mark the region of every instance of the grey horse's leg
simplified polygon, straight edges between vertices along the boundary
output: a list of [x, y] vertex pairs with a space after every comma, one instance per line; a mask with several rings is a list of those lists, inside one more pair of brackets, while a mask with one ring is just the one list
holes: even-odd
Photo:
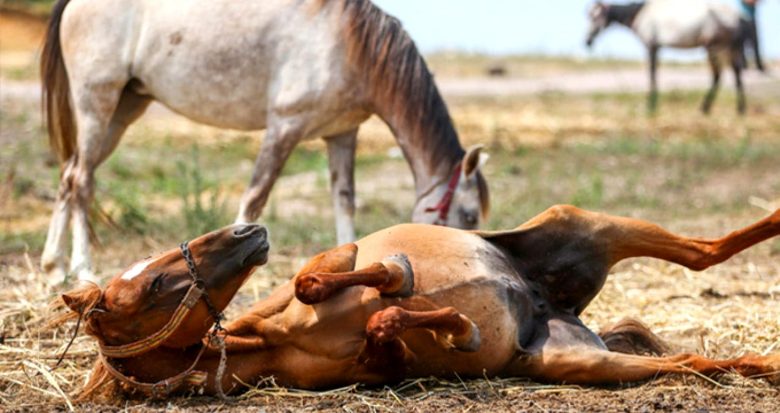
[[329, 161], [331, 187], [338, 245], [353, 242], [355, 238], [354, 219], [355, 206], [354, 185], [354, 166], [356, 146], [357, 128], [342, 134], [326, 138]]
[[657, 87], [657, 65], [659, 48], [656, 46], [651, 46], [648, 48], [649, 60], [650, 90], [648, 97], [648, 112], [653, 115], [657, 109], [658, 94]]
[[705, 97], [701, 107], [702, 112], [706, 114], [710, 112], [712, 104], [717, 94], [720, 85], [721, 67], [717, 52], [715, 49], [708, 49], [708, 59], [712, 73], [712, 85]]
[[70, 182], [63, 178], [73, 176], [73, 169], [75, 166], [76, 157], [71, 157], [62, 167], [61, 177], [57, 197], [50, 222], [46, 240], [41, 258], [41, 267], [48, 276], [50, 285], [63, 282], [67, 275], [65, 255], [67, 236], [67, 232], [70, 222], [71, 215], [70, 188]]
[[742, 71], [743, 63], [736, 53], [732, 53], [732, 68], [734, 73], [737, 95], [737, 110], [739, 114], [745, 114], [746, 110], [746, 100], [742, 78]]
[[756, 65], [759, 71], [764, 72], [766, 71], [760, 51], [758, 31], [758, 23], [755, 16], [749, 24], [748, 31], [748, 35], [750, 43], [753, 49]]
[[280, 122], [268, 128], [259, 153], [256, 159], [254, 172], [249, 186], [242, 197], [236, 223], [245, 223], [254, 222], [261, 214], [273, 186], [280, 174], [285, 163], [295, 147], [303, 137], [300, 128]]
[[[78, 91], [74, 93], [74, 101], [83, 103], [74, 109], [79, 127], [77, 152], [62, 175], [60, 198], [70, 203], [70, 207], [63, 208], [58, 201], [57, 213], [71, 209], [73, 238], [70, 272], [76, 275], [79, 281], [95, 281], [91, 258], [90, 239], [89, 208], [94, 196], [94, 172], [99, 165], [106, 160], [116, 147], [127, 126], [142, 114], [150, 100], [128, 91], [123, 92], [121, 84], [99, 86], [89, 90]], [[62, 258], [63, 237], [62, 216], [55, 216], [50, 231], [51, 240], [47, 240], [47, 248], [60, 248], [60, 250], [44, 250], [43, 267], [64, 262]], [[50, 282], [60, 282], [60, 279], [51, 279]], [[82, 98], [86, 94], [90, 95], [89, 99]], [[61, 275], [55, 272], [55, 276]]]

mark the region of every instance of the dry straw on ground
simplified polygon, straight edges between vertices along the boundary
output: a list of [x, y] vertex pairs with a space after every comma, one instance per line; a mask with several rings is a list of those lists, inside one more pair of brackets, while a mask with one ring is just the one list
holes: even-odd
[[[247, 385], [246, 392], [225, 402], [202, 398], [176, 398], [166, 402], [147, 404], [142, 400], [123, 401], [119, 404], [73, 406], [72, 393], [82, 385], [95, 357], [95, 346], [91, 339], [82, 335], [77, 338], [60, 367], [52, 369], [71, 332], [72, 324], [56, 328], [47, 327], [51, 312], [48, 303], [54, 297], [26, 253], [15, 265], [4, 266], [0, 290], [0, 329], [4, 332], [0, 349], [0, 398], [5, 410], [31, 411], [53, 409], [122, 410], [126, 408], [167, 410], [180, 408], [208, 411], [225, 408], [251, 410], [259, 406], [271, 411], [303, 408], [350, 411], [372, 411], [451, 408], [458, 409], [502, 410], [506, 408], [545, 411], [549, 408], [560, 411], [577, 407], [577, 400], [588, 400], [589, 409], [601, 406], [645, 406], [650, 403], [658, 408], [709, 406], [716, 408], [725, 401], [751, 400], [757, 412], [780, 401], [778, 390], [761, 381], [744, 379], [733, 373], [717, 378], [667, 378], [635, 387], [591, 388], [574, 386], [537, 384], [521, 378], [491, 378], [460, 380], [415, 379], [392, 386], [368, 389], [353, 386], [322, 392], [312, 392], [279, 387], [269, 378], [254, 386]], [[724, 264], [701, 273], [694, 273], [671, 264], [648, 260], [636, 260], [619, 265], [612, 274], [604, 290], [585, 314], [585, 321], [596, 330], [626, 316], [637, 316], [679, 350], [694, 351], [713, 357], [732, 357], [748, 351], [764, 354], [780, 351], [780, 305], [780, 264], [764, 244]], [[234, 316], [265, 292], [272, 285], [284, 281], [284, 274], [257, 274], [241, 291], [228, 313]], [[737, 225], [740, 220], [721, 223], [725, 228]], [[699, 393], [699, 398], [689, 398], [689, 392]]]

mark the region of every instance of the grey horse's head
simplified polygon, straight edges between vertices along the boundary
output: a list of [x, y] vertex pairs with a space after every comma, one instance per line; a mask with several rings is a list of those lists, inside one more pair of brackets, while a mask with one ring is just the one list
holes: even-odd
[[590, 21], [590, 26], [586, 41], [586, 46], [591, 47], [597, 35], [609, 25], [608, 13], [609, 7], [608, 5], [600, 1], [598, 1], [591, 6], [588, 12], [588, 14]]
[[481, 172], [481, 167], [489, 157], [482, 152], [482, 145], [476, 145], [469, 148], [452, 176], [446, 181], [440, 183], [436, 189], [418, 199], [412, 215], [412, 222], [441, 225], [463, 229], [477, 229], [482, 221], [487, 217], [490, 207], [489, 196], [487, 184]]

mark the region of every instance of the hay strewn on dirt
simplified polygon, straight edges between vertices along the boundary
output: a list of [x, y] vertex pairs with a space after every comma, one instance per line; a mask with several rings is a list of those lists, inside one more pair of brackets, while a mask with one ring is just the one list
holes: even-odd
[[[645, 117], [642, 93], [597, 93], [572, 95], [556, 92], [516, 96], [448, 96], [451, 112], [465, 144], [487, 143], [492, 156], [485, 169], [493, 195], [493, 214], [486, 226], [492, 229], [515, 226], [554, 203], [571, 203], [592, 209], [653, 220], [672, 230], [691, 235], [718, 236], [750, 223], [780, 204], [780, 84], [777, 80], [748, 88], [750, 114], [744, 119], [733, 115], [733, 93], [724, 90], [710, 119], [697, 114], [701, 91], [670, 91], [662, 95], [658, 117]], [[61, 289], [50, 290], [37, 266], [56, 186], [57, 168], [51, 161], [38, 115], [37, 85], [26, 83], [35, 78], [32, 45], [23, 29], [19, 49], [0, 42], [0, 165], [0, 411], [68, 410], [72, 405], [72, 393], [81, 387], [95, 357], [95, 344], [80, 334], [60, 367], [51, 370], [72, 333], [73, 324], [49, 328], [50, 303]], [[117, 152], [98, 172], [97, 199], [113, 223], [101, 222], [96, 227], [103, 245], [94, 252], [99, 274], [108, 278], [136, 260], [168, 248], [208, 226], [230, 223], [251, 168], [261, 134], [217, 130], [184, 120], [154, 106], [144, 118], [131, 128]], [[715, 379], [666, 377], [645, 384], [596, 388], [539, 384], [520, 378], [485, 378], [466, 380], [417, 379], [382, 388], [351, 387], [324, 392], [308, 392], [276, 387], [271, 379], [226, 402], [208, 398], [177, 398], [162, 402], [127, 400], [115, 405], [92, 404], [72, 407], [92, 411], [245, 411], [286, 411], [303, 409], [333, 411], [751, 411], [773, 412], [780, 406], [780, 391], [764, 383], [727, 374]], [[698, 274], [657, 260], [631, 260], [616, 267], [603, 290], [583, 316], [595, 331], [628, 316], [638, 318], [680, 351], [694, 351], [712, 357], [734, 357], [749, 351], [765, 354], [780, 351], [780, 239], [762, 244], [719, 266]], [[296, 151], [273, 192], [263, 220], [271, 228], [272, 248], [269, 264], [257, 271], [228, 308], [228, 318], [234, 317], [290, 277], [306, 258], [334, 243], [325, 157], [320, 142], [310, 142]], [[395, 147], [386, 127], [374, 119], [361, 129], [357, 176], [358, 232], [364, 234], [407, 219], [413, 200], [412, 180], [405, 163], [388, 150]], [[591, 68], [565, 61], [522, 60], [511, 65], [521, 76], [537, 74], [542, 68], [575, 75], [581, 70], [609, 70], [615, 62]], [[433, 69], [454, 77], [473, 74], [483, 63], [472, 61], [448, 71], [449, 62], [434, 58]]]
[[[535, 383], [525, 379], [488, 378], [462, 381], [418, 379], [387, 387], [367, 389], [354, 386], [323, 392], [312, 392], [276, 387], [271, 379], [226, 402], [205, 398], [180, 398], [154, 403], [137, 400], [124, 401], [117, 405], [88, 405], [77, 407], [104, 411], [124, 409], [210, 411], [228, 407], [243, 410], [283, 411], [302, 408], [341, 411], [432, 410], [436, 409], [492, 411], [513, 410], [531, 411], [614, 410], [618, 407], [633, 409], [641, 406], [653, 410], [673, 411], [683, 409], [741, 410], [747, 407], [752, 411], [773, 411], [780, 402], [780, 391], [763, 382], [744, 379], [734, 373], [716, 379], [667, 377], [653, 382], [632, 387], [593, 388]], [[729, 263], [702, 273], [693, 273], [673, 265], [647, 260], [638, 260], [622, 265], [612, 275], [601, 295], [587, 311], [586, 320], [591, 327], [605, 326], [625, 315], [637, 316], [677, 348], [717, 357], [729, 357], [751, 351], [764, 354], [779, 350], [780, 324], [780, 262], [770, 255], [767, 246], [760, 246]], [[51, 370], [69, 337], [73, 324], [51, 329], [46, 327], [50, 314], [47, 305], [51, 295], [27, 254], [17, 265], [4, 265], [0, 291], [0, 327], [4, 335], [0, 350], [0, 399], [7, 411], [33, 411], [70, 408], [71, 393], [80, 387], [94, 359], [95, 345], [89, 338], [80, 335], [59, 368]], [[236, 300], [246, 304], [230, 306], [229, 314], [235, 315], [253, 299], [254, 291], [268, 288], [269, 277], [278, 283], [282, 278], [256, 274]], [[740, 222], [727, 222], [723, 227], [730, 227]]]

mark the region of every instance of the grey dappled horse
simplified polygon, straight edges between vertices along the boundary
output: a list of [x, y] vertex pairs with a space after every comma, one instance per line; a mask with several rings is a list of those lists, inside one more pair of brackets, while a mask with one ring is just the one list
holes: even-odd
[[94, 278], [90, 256], [88, 208], [94, 193], [94, 170], [113, 152], [126, 128], [155, 100], [190, 119], [216, 126], [244, 130], [267, 130], [250, 184], [242, 198], [237, 223], [257, 220], [283, 165], [295, 146], [303, 140], [324, 137], [327, 144], [334, 210], [339, 244], [354, 240], [354, 160], [358, 126], [372, 114], [378, 114], [391, 128], [412, 170], [417, 191], [412, 221], [475, 229], [489, 208], [487, 186], [481, 174], [480, 148], [463, 151], [447, 109], [419, 52], [398, 21], [366, 0], [280, 0], [276, 1], [170, 0], [155, 2], [136, 0], [59, 0], [54, 7], [41, 62], [44, 98], [51, 143], [63, 161], [60, 188], [42, 257], [42, 266], [56, 282], [65, 277], [65, 249], [68, 226], [72, 223], [73, 242], [70, 268], [82, 281]]
[[712, 73], [712, 84], [700, 108], [705, 113], [709, 112], [718, 89], [723, 61], [728, 63], [734, 72], [737, 92], [737, 108], [740, 114], [746, 111], [745, 95], [742, 80], [742, 71], [745, 66], [744, 51], [745, 42], [751, 39], [751, 23], [735, 8], [730, 5], [703, 0], [652, 0], [650, 1], [618, 5], [598, 2], [591, 7], [589, 14], [591, 23], [586, 44], [591, 47], [596, 36], [604, 29], [613, 23], [621, 24], [629, 28], [635, 33], [648, 49], [650, 77], [650, 89], [648, 101], [649, 111], [655, 111], [657, 104], [657, 83], [656, 78], [658, 50], [663, 47], [682, 48], [706, 48]]

